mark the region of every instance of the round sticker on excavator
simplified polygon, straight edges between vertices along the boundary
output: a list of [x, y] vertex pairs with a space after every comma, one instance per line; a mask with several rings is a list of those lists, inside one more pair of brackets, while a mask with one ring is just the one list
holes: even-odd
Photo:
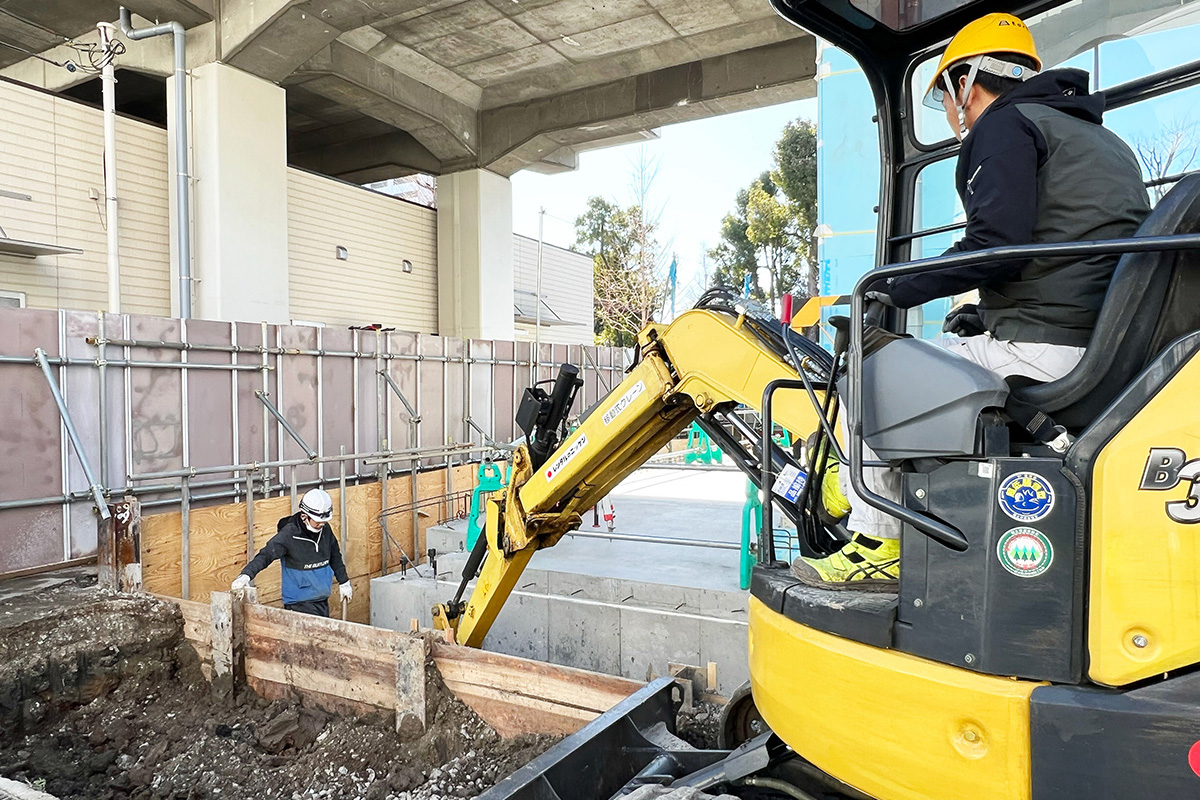
[[1000, 485], [998, 496], [999, 505], [1005, 514], [1017, 522], [1028, 523], [1036, 522], [1046, 517], [1053, 509], [1055, 498], [1048, 481], [1040, 475], [1030, 472], [1019, 472], [1007, 477]]
[[1006, 532], [1000, 539], [997, 546], [997, 556], [1001, 564], [1009, 573], [1022, 578], [1036, 577], [1044, 573], [1050, 566], [1053, 560], [1053, 550], [1049, 539], [1040, 531], [1027, 527], [1017, 527]]

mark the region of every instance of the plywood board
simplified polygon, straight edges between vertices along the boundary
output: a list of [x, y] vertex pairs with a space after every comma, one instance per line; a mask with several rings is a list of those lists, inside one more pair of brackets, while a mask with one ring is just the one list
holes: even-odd
[[[246, 503], [235, 503], [190, 510], [189, 520], [190, 566], [189, 574], [190, 600], [207, 602], [211, 591], [225, 591], [253, 554], [246, 553]], [[380, 484], [375, 482], [347, 487], [347, 527], [344, 559], [356, 594], [347, 611], [348, 619], [365, 622], [369, 619], [369, 579], [382, 573], [383, 529], [379, 517], [383, 507]], [[174, 512], [143, 517], [142, 531], [143, 582], [147, 591], [176, 597], [180, 596], [181, 513]], [[388, 517], [390, 535], [409, 557], [419, 562], [424, 551], [425, 531], [451, 512], [446, 503], [435, 503], [421, 509], [418, 518], [420, 534], [417, 547], [413, 543], [411, 511]], [[276, 533], [279, 520], [292, 514], [291, 495], [254, 500], [253, 553], [260, 551]], [[280, 568], [274, 564], [255, 577], [260, 603], [272, 605], [281, 604]], [[411, 504], [411, 478], [404, 474], [388, 481], [388, 507]], [[442, 497], [445, 492], [445, 471], [441, 470], [418, 475], [419, 497]], [[474, 486], [476, 467], [469, 464], [455, 467], [456, 491]], [[335, 505], [331, 527], [341, 543], [340, 493], [336, 488], [330, 492]], [[335, 589], [331, 602], [331, 616], [342, 616]], [[399, 554], [392, 550], [391, 567], [399, 565]]]

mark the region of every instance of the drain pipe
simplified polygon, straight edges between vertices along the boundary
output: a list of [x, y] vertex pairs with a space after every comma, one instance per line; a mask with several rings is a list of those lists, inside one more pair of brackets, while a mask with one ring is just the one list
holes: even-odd
[[173, 34], [174, 43], [176, 180], [177, 184], [177, 229], [179, 277], [180, 284], [179, 299], [179, 317], [186, 320], [192, 317], [192, 292], [188, 163], [187, 107], [185, 76], [186, 68], [186, 37], [184, 27], [178, 22], [174, 21], [136, 30], [132, 27], [130, 10], [122, 6], [120, 10], [119, 23], [121, 31], [125, 36], [134, 41], [161, 35]]
[[[118, 218], [115, 89], [115, 69], [114, 60], [110, 55], [102, 70], [102, 92], [104, 143], [104, 186], [107, 230], [108, 312], [114, 314], [121, 313]], [[99, 37], [106, 54], [110, 51], [112, 39], [116, 29], [111, 23], [103, 22], [98, 24]]]

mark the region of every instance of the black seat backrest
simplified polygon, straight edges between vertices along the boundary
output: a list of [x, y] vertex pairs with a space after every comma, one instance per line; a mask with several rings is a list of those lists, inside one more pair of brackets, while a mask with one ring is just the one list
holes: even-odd
[[[1170, 341], [1185, 333], [1200, 330], [1200, 250], [1135, 253], [1123, 255], [1116, 268], [1085, 355], [1073, 371], [1057, 381], [1014, 389], [1015, 396], [1040, 408], [1069, 430], [1078, 431], [1088, 426]], [[1200, 232], [1200, 174], [1190, 175], [1179, 181], [1148, 215], [1136, 234], [1140, 237]]]

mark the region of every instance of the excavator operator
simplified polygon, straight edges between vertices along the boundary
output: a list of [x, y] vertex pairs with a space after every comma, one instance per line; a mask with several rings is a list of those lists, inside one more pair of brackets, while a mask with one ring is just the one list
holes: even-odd
[[[1132, 237], [1150, 209], [1138, 161], [1126, 144], [1102, 125], [1105, 97], [1088, 91], [1088, 74], [1075, 68], [1043, 71], [1032, 36], [1022, 19], [995, 12], [969, 23], [951, 40], [924, 97], [925, 105], [944, 111], [950, 127], [961, 143], [955, 181], [967, 218], [965, 234], [946, 254], [1012, 245]], [[943, 342], [949, 350], [1004, 377], [1046, 382], [1063, 377], [1081, 361], [1119, 256], [1107, 255], [1082, 258], [1046, 258], [958, 267], [888, 279], [867, 293], [868, 299], [906, 310], [937, 298], [979, 290], [979, 304], [957, 307], [948, 316], [943, 330], [960, 337]], [[827, 512], [835, 516], [849, 502], [848, 528], [855, 536], [841, 550], [825, 558], [798, 558], [792, 572], [804, 583], [822, 588], [897, 591], [900, 521], [858, 499], [838, 469], [826, 470], [822, 493]], [[868, 488], [890, 500], [900, 501], [900, 474], [895, 470], [871, 467], [864, 472]], [[864, 459], [878, 459], [864, 447]]]

